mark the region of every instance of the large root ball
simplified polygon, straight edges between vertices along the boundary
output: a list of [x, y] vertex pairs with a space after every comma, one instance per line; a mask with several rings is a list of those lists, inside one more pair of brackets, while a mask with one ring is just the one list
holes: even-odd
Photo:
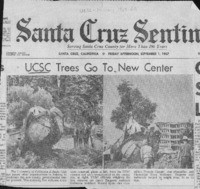
[[25, 138], [24, 147], [25, 147], [24, 151], [30, 150], [36, 152], [42, 152], [42, 151], [46, 153], [51, 150], [53, 145], [57, 143], [61, 138], [63, 133], [63, 115], [61, 111], [57, 108], [55, 107], [51, 108], [53, 109], [47, 110], [41, 107], [34, 107], [29, 110], [28, 115], [26, 120], [25, 131]]

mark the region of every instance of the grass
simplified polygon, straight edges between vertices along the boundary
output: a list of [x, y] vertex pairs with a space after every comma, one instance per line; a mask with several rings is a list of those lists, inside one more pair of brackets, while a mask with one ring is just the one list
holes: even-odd
[[7, 156], [7, 168], [74, 168], [72, 169], [81, 168], [98, 168], [102, 166], [102, 152], [91, 148], [80, 148], [68, 150], [53, 150], [53, 154], [47, 157], [41, 157], [30, 151], [27, 151], [24, 157], [21, 157], [20, 154], [14, 153], [14, 149], [12, 148], [7, 151], [8, 155]]

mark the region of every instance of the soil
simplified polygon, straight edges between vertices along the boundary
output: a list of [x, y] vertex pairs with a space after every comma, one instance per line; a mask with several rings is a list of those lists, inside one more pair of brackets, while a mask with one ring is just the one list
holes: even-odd
[[16, 145], [15, 144], [7, 147], [7, 168], [71, 168], [75, 169], [78, 168], [85, 169], [98, 168], [102, 168], [102, 151], [93, 149], [94, 148], [86, 147], [80, 147], [76, 149], [74, 147], [73, 138], [68, 136], [63, 136], [58, 143], [54, 146], [51, 154], [47, 156], [40, 156], [31, 151], [27, 151], [24, 157], [21, 156]]

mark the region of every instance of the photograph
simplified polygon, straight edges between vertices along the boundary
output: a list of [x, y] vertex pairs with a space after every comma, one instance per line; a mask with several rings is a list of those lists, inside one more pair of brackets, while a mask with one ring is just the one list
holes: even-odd
[[70, 168], [75, 169], [102, 168], [103, 150], [103, 120], [102, 116], [103, 112], [103, 75], [70, 75], [60, 76], [56, 75], [44, 76], [25, 76], [11, 75], [7, 77], [7, 105], [8, 109], [7, 122], [7, 168]]
[[104, 159], [104, 168], [111, 169], [115, 168], [120, 169], [191, 169], [194, 167], [194, 147], [193, 132], [194, 122], [193, 118], [194, 113], [193, 80], [192, 75], [185, 75], [131, 75], [105, 76], [104, 79], [103, 121]]

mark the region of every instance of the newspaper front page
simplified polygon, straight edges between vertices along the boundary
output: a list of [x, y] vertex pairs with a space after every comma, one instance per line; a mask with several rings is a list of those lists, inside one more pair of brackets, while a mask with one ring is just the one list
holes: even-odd
[[200, 188], [200, 109], [199, 105], [200, 101], [200, 12], [191, 1], [179, 2], [95, 1], [70, 1], [6, 0], [4, 7], [2, 46], [3, 46], [1, 71], [0, 97], [0, 185], [31, 187], [75, 187], [98, 188], [182, 188]]

